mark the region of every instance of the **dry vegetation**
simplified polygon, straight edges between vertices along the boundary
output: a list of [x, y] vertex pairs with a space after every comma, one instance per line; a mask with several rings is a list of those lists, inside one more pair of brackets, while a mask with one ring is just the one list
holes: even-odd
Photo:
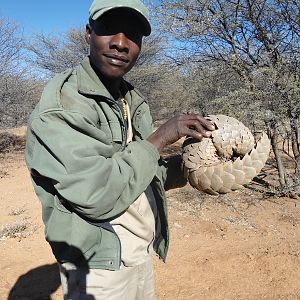
[[18, 239], [24, 238], [28, 236], [27, 232], [26, 232], [29, 226], [29, 225], [28, 221], [24, 220], [20, 220], [22, 221], [17, 221], [13, 223], [5, 224], [0, 231], [0, 239], [15, 238], [20, 238]]

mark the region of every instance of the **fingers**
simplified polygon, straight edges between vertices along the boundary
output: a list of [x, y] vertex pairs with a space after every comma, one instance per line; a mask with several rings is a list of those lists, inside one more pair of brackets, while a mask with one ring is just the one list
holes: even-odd
[[182, 114], [174, 117], [170, 119], [165, 123], [159, 127], [156, 131], [149, 136], [147, 140], [155, 146], [158, 150], [160, 152], [166, 145], [174, 143], [182, 137], [189, 136], [198, 140], [202, 140], [203, 137], [207, 137], [211, 136], [212, 131], [215, 130], [215, 126], [209, 121], [197, 114], [193, 114], [187, 115]]
[[208, 137], [206, 136], [205, 136], [201, 133], [193, 129], [188, 129], [186, 135], [186, 136], [191, 137], [197, 140], [201, 141], [203, 138], [204, 137]]
[[214, 131], [216, 129], [213, 123], [210, 121], [204, 118], [198, 114], [193, 114], [191, 115], [186, 115], [188, 119], [197, 121], [198, 122], [206, 129], [210, 131]]
[[211, 135], [211, 131], [208, 131], [206, 127], [200, 122], [197, 120], [189, 120], [188, 123], [188, 128], [193, 131], [195, 131], [199, 133], [203, 136], [205, 137], [209, 137]]
[[184, 119], [185, 125], [188, 129], [187, 128], [188, 131], [187, 135], [192, 136], [192, 137], [200, 140], [204, 137], [210, 137], [212, 133], [213, 130], [215, 130], [215, 126], [209, 121], [205, 119], [199, 115], [186, 115]]
[[210, 121], [202, 117], [201, 118], [198, 114], [198, 119], [202, 119], [200, 121], [204, 127], [210, 131], [214, 131], [216, 129], [214, 124]]

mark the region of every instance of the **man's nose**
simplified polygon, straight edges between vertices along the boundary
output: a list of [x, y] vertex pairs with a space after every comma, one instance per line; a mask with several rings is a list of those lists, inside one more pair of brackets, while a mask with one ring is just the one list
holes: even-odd
[[125, 51], [127, 52], [129, 48], [128, 42], [128, 38], [126, 36], [123, 32], [119, 32], [112, 37], [111, 42], [111, 46], [112, 48], [116, 48], [120, 51]]

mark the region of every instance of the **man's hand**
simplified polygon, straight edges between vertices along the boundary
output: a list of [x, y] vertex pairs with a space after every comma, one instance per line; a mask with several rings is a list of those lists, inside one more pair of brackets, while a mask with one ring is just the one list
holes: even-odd
[[215, 130], [215, 126], [209, 121], [197, 114], [190, 114], [184, 115], [180, 114], [170, 119], [149, 136], [147, 140], [151, 143], [161, 152], [165, 146], [173, 143], [185, 136], [189, 136], [194, 138], [200, 140], [204, 137], [208, 137], [211, 135], [211, 131]]

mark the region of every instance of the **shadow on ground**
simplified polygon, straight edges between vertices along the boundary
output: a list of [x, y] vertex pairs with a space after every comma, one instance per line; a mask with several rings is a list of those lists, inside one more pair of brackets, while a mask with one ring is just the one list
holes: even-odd
[[61, 283], [60, 281], [59, 270], [58, 266], [55, 262], [54, 264], [50, 264], [41, 266], [31, 270], [23, 275], [20, 276], [11, 290], [8, 297], [8, 300], [51, 300], [51, 295], [57, 290]]
[[[57, 290], [61, 283], [59, 268], [57, 263], [44, 265], [31, 270], [25, 274], [20, 276], [11, 290], [8, 297], [8, 300], [51, 300], [51, 295]], [[68, 279], [69, 277], [67, 291], [69, 291], [68, 296], [72, 299], [76, 296], [88, 300], [94, 300], [94, 296], [86, 294], [86, 277], [89, 272], [88, 262], [85, 258], [80, 249], [63, 242], [50, 241], [50, 245], [54, 253], [60, 253], [62, 256], [61, 260], [72, 262], [80, 271], [74, 269], [66, 270], [63, 265], [62, 268], [63, 272]]]

